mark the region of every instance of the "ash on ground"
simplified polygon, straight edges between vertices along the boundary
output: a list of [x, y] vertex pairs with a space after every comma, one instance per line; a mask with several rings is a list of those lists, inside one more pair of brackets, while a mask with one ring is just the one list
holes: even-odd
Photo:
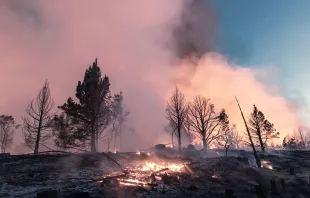
[[260, 154], [263, 168], [255, 167], [250, 152], [233, 151], [229, 157], [221, 156], [221, 151], [206, 151], [206, 152], [191, 150], [184, 151], [180, 154], [172, 150], [159, 152], [155, 150], [143, 153], [112, 153], [82, 154], [57, 154], [6, 156], [0, 157], [0, 197], [18, 197], [27, 198], [38, 197], [46, 192], [54, 192], [55, 197], [112, 197], [116, 198], [143, 197], [167, 197], [172, 198], [183, 197], [252, 198], [274, 197], [301, 198], [310, 197], [309, 175], [310, 171], [310, 152], [293, 152], [283, 151], [271, 154]]

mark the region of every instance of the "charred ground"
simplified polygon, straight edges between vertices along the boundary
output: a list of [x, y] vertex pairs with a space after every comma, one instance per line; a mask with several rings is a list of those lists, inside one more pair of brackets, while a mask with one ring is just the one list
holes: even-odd
[[[222, 151], [208, 151], [207, 153], [193, 150], [183, 151], [181, 155], [171, 149], [160, 150], [152, 150], [145, 154], [129, 153], [121, 153], [73, 154], [52, 154], [4, 156], [0, 157], [0, 197], [38, 197], [46, 192], [52, 193], [54, 197], [76, 197], [80, 196], [87, 197], [237, 197], [241, 198], [256, 197], [309, 197], [310, 193], [309, 177], [310, 163], [310, 152], [297, 152], [281, 151], [271, 154], [259, 154], [265, 168], [258, 169], [252, 165], [251, 153], [238, 151], [231, 152], [232, 156], [226, 157], [220, 156]], [[178, 171], [171, 171], [162, 168], [158, 171], [140, 172], [138, 168], [146, 162], [153, 162], [158, 163], [162, 162], [185, 165]], [[115, 159], [120, 165], [110, 159]], [[81, 192], [85, 194], [76, 195]]]

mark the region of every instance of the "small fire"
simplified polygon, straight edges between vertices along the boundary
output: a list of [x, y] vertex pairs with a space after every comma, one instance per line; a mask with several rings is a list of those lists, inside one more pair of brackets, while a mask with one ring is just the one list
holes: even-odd
[[142, 181], [137, 179], [119, 179], [119, 181], [121, 185], [132, 186], [143, 186], [147, 185], [147, 182]]
[[267, 168], [269, 168], [267, 169], [273, 170], [273, 168], [271, 164], [271, 162], [263, 160], [260, 162], [262, 163], [261, 168], [264, 168], [262, 167]]
[[[125, 179], [124, 177], [118, 178], [116, 179], [118, 180], [120, 185], [129, 186], [147, 186], [151, 183], [156, 182], [162, 180], [162, 176], [161, 173], [164, 172], [167, 174], [174, 172], [183, 172], [183, 170], [188, 171], [186, 172], [193, 173], [187, 165], [174, 163], [164, 162], [151, 162], [147, 161], [142, 164], [142, 166], [138, 165], [133, 168], [129, 175], [125, 175]], [[111, 177], [118, 175], [121, 175], [121, 173], [117, 172], [114, 174], [107, 175]]]
[[139, 155], [142, 153], [139, 151], [137, 151], [136, 154]]
[[140, 169], [143, 171], [159, 171], [167, 168], [169, 171], [178, 172], [185, 166], [182, 164], [171, 164], [167, 163], [157, 164], [153, 162], [146, 162], [144, 166]]
[[218, 179], [218, 176], [214, 173], [212, 176], [213, 177], [211, 178]]

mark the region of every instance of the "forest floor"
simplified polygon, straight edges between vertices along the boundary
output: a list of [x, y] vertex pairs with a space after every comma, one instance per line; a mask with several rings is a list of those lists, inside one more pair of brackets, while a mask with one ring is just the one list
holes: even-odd
[[53, 154], [0, 156], [0, 197], [14, 197], [31, 198], [47, 191], [59, 193], [61, 197], [117, 197], [121, 198], [132, 197], [167, 197], [171, 198], [184, 197], [228, 197], [248, 198], [263, 197], [270, 197], [305, 198], [310, 197], [310, 152], [295, 151], [280, 151], [267, 154], [260, 154], [261, 160], [264, 167], [259, 169], [253, 165], [253, 159], [250, 152], [242, 151], [231, 151], [229, 157], [221, 156], [222, 151], [183, 151], [181, 155], [171, 149], [151, 150], [149, 153], [112, 153], [82, 154]]

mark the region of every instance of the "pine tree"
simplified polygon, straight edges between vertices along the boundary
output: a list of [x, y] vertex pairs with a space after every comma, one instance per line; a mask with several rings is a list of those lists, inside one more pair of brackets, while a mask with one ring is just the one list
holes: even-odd
[[55, 145], [65, 151], [67, 149], [69, 149], [73, 147], [71, 146], [76, 146], [75, 144], [75, 140], [73, 132], [72, 134], [73, 129], [71, 126], [70, 119], [63, 113], [59, 115], [55, 115], [54, 119], [52, 121], [51, 126], [53, 131], [54, 141]]
[[76, 90], [76, 95], [75, 95], [79, 102], [75, 102], [70, 96], [66, 103], [60, 107], [68, 117], [75, 126], [74, 129], [74, 137], [82, 143], [78, 146], [86, 147], [84, 146], [91, 146], [91, 152], [96, 152], [98, 147], [98, 141], [101, 134], [104, 130], [109, 124], [111, 120], [110, 103], [111, 103], [110, 88], [110, 84], [108, 76], [102, 77], [100, 69], [98, 65], [97, 59], [96, 58], [92, 65], [87, 69], [85, 73], [83, 82], [79, 81]]
[[279, 134], [274, 127], [274, 124], [268, 121], [265, 117], [262, 111], [258, 110], [256, 106], [254, 105], [253, 111], [248, 121], [251, 134], [253, 139], [255, 143], [261, 147], [261, 151], [264, 152], [267, 144], [268, 140], [276, 138], [279, 138]]

